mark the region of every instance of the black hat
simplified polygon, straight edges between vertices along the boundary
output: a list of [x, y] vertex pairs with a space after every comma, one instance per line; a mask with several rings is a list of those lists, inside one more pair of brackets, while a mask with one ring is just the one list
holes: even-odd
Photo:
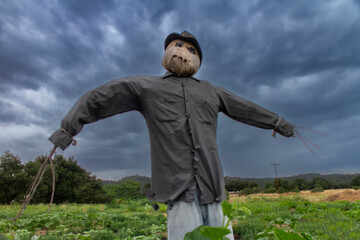
[[180, 39], [190, 43], [193, 44], [198, 52], [200, 59], [200, 65], [202, 61], [202, 52], [199, 44], [197, 40], [192, 34], [187, 31], [183, 31], [181, 34], [177, 33], [172, 33], [166, 37], [165, 43], [164, 45], [166, 50], [167, 47], [173, 40]]

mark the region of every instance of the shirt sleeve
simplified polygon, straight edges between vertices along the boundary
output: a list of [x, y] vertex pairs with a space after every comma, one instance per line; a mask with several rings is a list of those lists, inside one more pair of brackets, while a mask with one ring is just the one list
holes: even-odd
[[268, 129], [273, 129], [277, 132], [284, 136], [289, 137], [294, 135], [294, 125], [281, 118], [276, 114], [256, 104], [237, 96], [226, 90], [220, 87], [216, 87], [218, 93], [220, 104], [220, 108], [219, 110], [231, 118], [237, 121], [254, 126], [261, 128]]
[[70, 145], [73, 140], [73, 136], [77, 135], [82, 129], [84, 125], [90, 123], [121, 113], [133, 110], [140, 110], [140, 102], [139, 98], [140, 88], [139, 80], [135, 76], [130, 78], [125, 78], [112, 81], [89, 92], [82, 96], [75, 104], [67, 114], [63, 120], [62, 119], [61, 127], [50, 136], [49, 140], [57, 146], [64, 150]]

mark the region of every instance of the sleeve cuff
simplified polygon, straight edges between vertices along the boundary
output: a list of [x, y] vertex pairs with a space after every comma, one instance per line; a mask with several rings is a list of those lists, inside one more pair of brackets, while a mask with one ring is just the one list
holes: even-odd
[[295, 125], [292, 124], [288, 122], [285, 119], [281, 118], [280, 117], [274, 129], [277, 132], [282, 135], [286, 137], [290, 137], [294, 135], [294, 131]]
[[59, 129], [53, 133], [49, 138], [50, 141], [58, 147], [63, 150], [64, 150], [73, 142], [73, 138], [66, 133], [61, 129]]

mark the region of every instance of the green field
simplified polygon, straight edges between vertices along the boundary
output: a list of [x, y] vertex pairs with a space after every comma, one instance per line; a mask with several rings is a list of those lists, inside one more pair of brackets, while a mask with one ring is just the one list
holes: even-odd
[[[110, 204], [66, 204], [54, 205], [48, 213], [48, 205], [29, 205], [23, 216], [13, 225], [12, 220], [21, 206], [18, 205], [11, 206], [5, 205], [0, 205], [0, 239], [110, 239], [166, 239], [166, 205], [161, 205], [158, 211], [153, 210], [152, 203], [145, 199], [139, 200], [119, 200]], [[274, 229], [281, 229], [302, 234], [310, 239], [360, 239], [360, 202], [311, 202], [298, 197], [270, 199], [263, 198], [257, 199], [250, 199], [245, 202], [232, 202], [236, 217], [232, 224], [236, 239], [274, 239]], [[243, 206], [250, 210], [244, 215]]]

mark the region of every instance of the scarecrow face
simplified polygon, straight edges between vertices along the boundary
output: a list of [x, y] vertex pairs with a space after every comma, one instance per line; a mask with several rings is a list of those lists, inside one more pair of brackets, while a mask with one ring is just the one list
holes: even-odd
[[165, 54], [163, 58], [162, 63], [163, 67], [179, 76], [191, 76], [195, 74], [199, 70], [200, 64], [200, 58], [195, 46], [189, 43], [179, 39], [178, 39], [169, 43], [165, 51]]

